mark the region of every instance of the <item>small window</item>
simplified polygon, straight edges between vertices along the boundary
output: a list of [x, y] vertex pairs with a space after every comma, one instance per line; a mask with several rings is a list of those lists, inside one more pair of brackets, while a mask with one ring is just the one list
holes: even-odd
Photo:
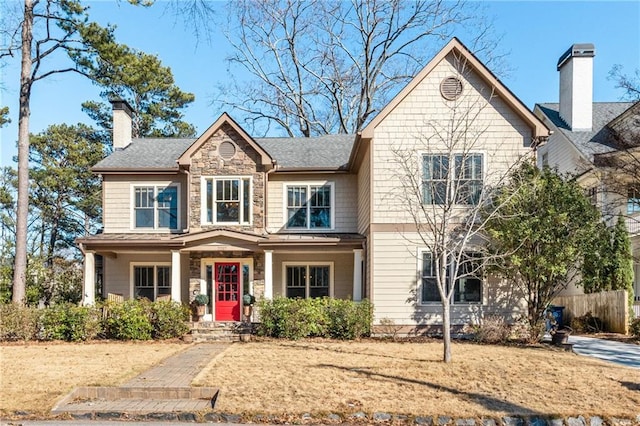
[[324, 184], [322, 185], [290, 185], [286, 187], [286, 206], [287, 216], [286, 229], [332, 229], [332, 184]]
[[236, 146], [230, 141], [223, 141], [220, 145], [218, 149], [219, 149], [219, 154], [223, 159], [228, 160], [234, 157], [236, 153]]
[[134, 297], [137, 299], [145, 298], [154, 302], [159, 296], [171, 295], [171, 270], [170, 266], [151, 265], [145, 265], [143, 266], [133, 266]]
[[291, 298], [318, 298], [330, 296], [331, 280], [331, 265], [323, 265], [285, 265], [286, 297]]
[[134, 228], [139, 229], [147, 228], [152, 229], [178, 229], [178, 190], [176, 186], [144, 186], [144, 187], [134, 187]]
[[451, 76], [446, 78], [441, 81], [440, 87], [441, 95], [446, 99], [451, 101], [458, 99], [461, 95], [463, 91], [463, 86], [462, 82], [459, 78]]

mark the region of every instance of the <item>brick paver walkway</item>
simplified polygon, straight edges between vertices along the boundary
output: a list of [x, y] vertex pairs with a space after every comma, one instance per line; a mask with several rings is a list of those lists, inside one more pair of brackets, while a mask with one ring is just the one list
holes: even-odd
[[[231, 343], [201, 343], [168, 358], [117, 388], [109, 388], [109, 393], [124, 394], [135, 388], [136, 397], [122, 398], [117, 397], [93, 398], [88, 398], [69, 396], [54, 407], [53, 413], [96, 413], [103, 412], [128, 414], [153, 413], [193, 412], [211, 409], [211, 398], [173, 398], [168, 395], [184, 392], [189, 392], [191, 382], [210, 361], [221, 355]], [[196, 393], [205, 388], [192, 388]], [[139, 397], [140, 392], [149, 394], [145, 397]], [[162, 398], [157, 396], [163, 394]]]

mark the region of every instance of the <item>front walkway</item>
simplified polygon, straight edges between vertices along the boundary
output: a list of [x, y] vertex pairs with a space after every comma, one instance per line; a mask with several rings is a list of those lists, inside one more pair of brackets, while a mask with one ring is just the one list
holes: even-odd
[[628, 367], [640, 369], [640, 345], [619, 342], [584, 336], [575, 336], [571, 335], [568, 342], [573, 345], [573, 351], [578, 354], [597, 358], [606, 361], [622, 365]]
[[215, 358], [221, 355], [231, 343], [204, 343], [196, 345], [166, 359], [156, 366], [142, 373], [119, 387], [113, 388], [78, 388], [53, 407], [52, 413], [109, 413], [116, 417], [127, 414], [193, 412], [211, 409], [217, 395], [217, 388], [191, 388], [190, 384], [205, 366]]

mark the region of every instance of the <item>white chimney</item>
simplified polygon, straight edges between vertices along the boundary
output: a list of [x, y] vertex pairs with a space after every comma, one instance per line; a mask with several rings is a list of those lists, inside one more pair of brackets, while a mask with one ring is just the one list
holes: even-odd
[[593, 78], [593, 58], [595, 54], [594, 44], [589, 43], [573, 44], [558, 60], [557, 69], [560, 73], [559, 114], [572, 131], [590, 131], [592, 127]]
[[112, 134], [114, 151], [119, 149], [123, 149], [131, 143], [132, 139], [132, 109], [128, 103], [124, 100], [114, 100], [111, 101], [113, 113]]

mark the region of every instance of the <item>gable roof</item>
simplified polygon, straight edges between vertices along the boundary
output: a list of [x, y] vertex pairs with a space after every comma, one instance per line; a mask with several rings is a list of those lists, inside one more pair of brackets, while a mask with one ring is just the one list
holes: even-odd
[[334, 170], [343, 170], [347, 168], [356, 135], [340, 134], [338, 135], [328, 135], [306, 138], [259, 138], [255, 140], [262, 146], [277, 160], [278, 170], [311, 169]]
[[227, 124], [231, 126], [245, 141], [257, 151], [261, 158], [261, 163], [264, 165], [269, 165], [273, 163], [273, 160], [269, 154], [249, 135], [245, 132], [243, 128], [236, 123], [225, 111], [202, 135], [198, 137], [195, 141], [178, 159], [178, 164], [182, 166], [186, 166], [190, 164], [191, 156], [217, 131], [224, 125]]
[[102, 160], [92, 167], [92, 171], [102, 173], [112, 171], [116, 171], [120, 172], [124, 170], [134, 172], [138, 170], [144, 170], [145, 172], [160, 171], [178, 171], [177, 158], [185, 152], [193, 143], [195, 139], [191, 138], [137, 138], [124, 148], [115, 150], [112, 154]]
[[454, 37], [395, 97], [385, 106], [382, 110], [361, 132], [362, 138], [367, 139], [373, 138], [374, 130], [431, 72], [446, 56], [453, 52], [463, 56], [469, 66], [489, 85], [494, 88], [497, 94], [532, 128], [534, 137], [541, 137], [548, 136], [549, 131], [542, 121], [531, 112], [462, 42], [458, 38]]
[[608, 126], [611, 122], [634, 105], [630, 102], [594, 102], [592, 113], [592, 129], [587, 131], [572, 131], [560, 116], [558, 103], [549, 103], [537, 104], [536, 108], [556, 127], [557, 131], [548, 138], [552, 141], [557, 138], [564, 137], [572, 143], [583, 156], [591, 160], [593, 155], [605, 153], [616, 150], [614, 135], [613, 131]]

